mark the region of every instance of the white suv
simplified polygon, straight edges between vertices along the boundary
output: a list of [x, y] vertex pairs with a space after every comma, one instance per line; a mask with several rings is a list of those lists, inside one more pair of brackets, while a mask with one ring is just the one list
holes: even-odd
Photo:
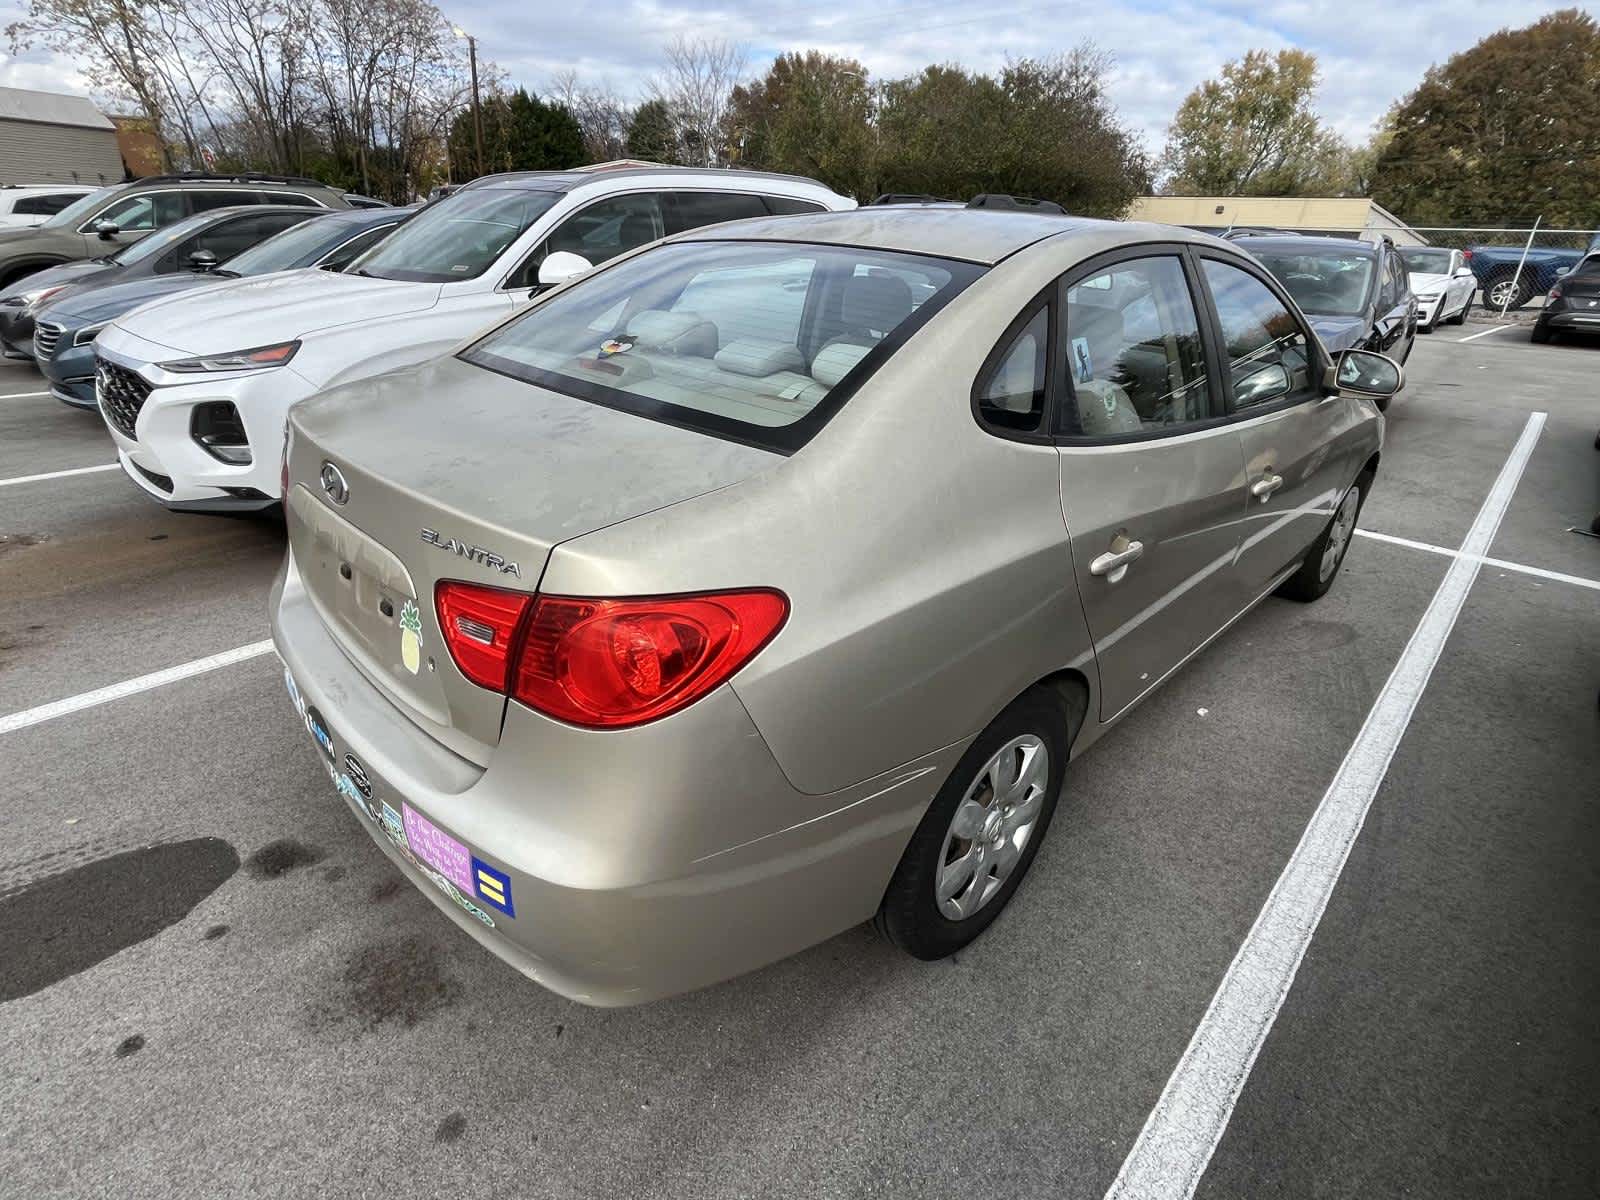
[[98, 189], [81, 185], [62, 184], [35, 186], [0, 186], [0, 228], [31, 228], [39, 225], [76, 201]]
[[[810, 179], [743, 171], [602, 167], [566, 172], [523, 173], [482, 178], [427, 208], [341, 274], [308, 269], [227, 282], [140, 307], [104, 329], [96, 338], [97, 399], [126, 473], [150, 496], [173, 509], [220, 512], [265, 508], [279, 501], [279, 457], [289, 405], [336, 382], [409, 365], [446, 351], [550, 285], [667, 234], [745, 217], [851, 209], [857, 204]], [[448, 420], [448, 398], [441, 398], [441, 420]]]

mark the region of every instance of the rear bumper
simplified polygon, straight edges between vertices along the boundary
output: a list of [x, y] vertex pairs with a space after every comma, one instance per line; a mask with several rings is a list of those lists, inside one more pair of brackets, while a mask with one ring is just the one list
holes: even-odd
[[[341, 652], [300, 581], [292, 553], [271, 592], [272, 635], [300, 705], [317, 710], [331, 735], [333, 754], [324, 758], [347, 805], [395, 865], [459, 927], [529, 978], [570, 999], [601, 1007], [636, 1004], [708, 985], [796, 953], [872, 916], [911, 833], [964, 746], [947, 747], [892, 772], [824, 797], [795, 792], [730, 688], [725, 687], [670, 718], [629, 731], [595, 732], [563, 726], [512, 703], [504, 734], [486, 768], [456, 755], [421, 730]], [[435, 847], [434, 867], [423, 861], [414, 833]], [[481, 885], [480, 866], [504, 881], [499, 890]], [[442, 844], [463, 869], [439, 870]]]
[[1600, 333], [1600, 306], [1592, 310], [1585, 309], [1579, 310], [1566, 309], [1559, 311], [1542, 310], [1536, 322], [1536, 326], [1542, 328]]

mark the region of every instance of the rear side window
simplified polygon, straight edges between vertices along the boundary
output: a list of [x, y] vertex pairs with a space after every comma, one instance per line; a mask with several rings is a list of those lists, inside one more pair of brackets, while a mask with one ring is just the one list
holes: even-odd
[[1049, 307], [1043, 304], [1013, 337], [981, 378], [975, 397], [979, 418], [996, 429], [1016, 432], [1038, 432], [1042, 426], [1046, 394], [1046, 369], [1049, 334]]
[[1239, 267], [1206, 258], [1202, 268], [1217, 313], [1228, 361], [1228, 373], [1236, 410], [1290, 398], [1305, 399], [1319, 394], [1312, 377], [1317, 361], [1305, 333], [1292, 314], [1264, 283]]
[[687, 243], [665, 245], [575, 284], [463, 352], [464, 359], [567, 395], [781, 452], [801, 447], [882, 359], [981, 272], [976, 266], [939, 259], [841, 247], [737, 242]]
[[262, 202], [262, 195], [256, 191], [196, 190], [188, 193], [191, 212], [198, 213], [228, 207], [254, 205]]
[[1120, 262], [1067, 288], [1065, 311], [1066, 361], [1074, 402], [1063, 414], [1063, 432], [1088, 437], [1115, 437], [1173, 429], [1201, 422], [1221, 413], [1211, 397], [1199, 322], [1181, 261], [1177, 256], [1157, 256]]
[[786, 197], [768, 195], [763, 197], [768, 212], [773, 215], [792, 215], [827, 211], [825, 206], [818, 203]]
[[680, 232], [723, 222], [770, 215], [760, 196], [746, 193], [686, 192], [671, 193], [669, 198], [672, 232]]
[[12, 208], [14, 213], [26, 215], [55, 215], [80, 197], [76, 194], [49, 194], [19, 197]]

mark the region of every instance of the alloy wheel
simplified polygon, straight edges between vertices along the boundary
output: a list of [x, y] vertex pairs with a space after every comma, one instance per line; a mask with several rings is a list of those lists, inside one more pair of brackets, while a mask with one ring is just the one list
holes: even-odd
[[1360, 490], [1353, 485], [1347, 492], [1334, 516], [1321, 558], [1319, 573], [1319, 582], [1327, 582], [1338, 568], [1353, 534], [1359, 508]]
[[1010, 740], [986, 762], [969, 785], [946, 833], [935, 880], [936, 900], [941, 914], [951, 920], [964, 920], [983, 908], [1000, 890], [1017, 865], [1037, 825], [1050, 775], [1049, 752], [1043, 741], [1031, 733]]

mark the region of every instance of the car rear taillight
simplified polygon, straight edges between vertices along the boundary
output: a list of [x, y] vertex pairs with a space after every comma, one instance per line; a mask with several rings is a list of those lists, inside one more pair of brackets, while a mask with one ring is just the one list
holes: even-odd
[[1551, 301], [1559, 300], [1562, 294], [1559, 285], [1551, 287], [1547, 299]]
[[444, 580], [435, 589], [436, 612], [453, 660], [464, 676], [480, 686], [505, 693], [541, 713], [571, 724], [600, 730], [645, 724], [682, 709], [727, 681], [776, 635], [788, 616], [788, 601], [782, 593], [765, 589], [629, 599], [595, 599], [536, 595]]
[[482, 687], [504, 693], [513, 649], [523, 617], [533, 599], [530, 594], [451, 581], [440, 581], [435, 588], [435, 608], [446, 644], [457, 667], [465, 677]]
[[1473, 257], [1473, 252], [1470, 250], [1462, 250], [1463, 262], [1470, 262]]

